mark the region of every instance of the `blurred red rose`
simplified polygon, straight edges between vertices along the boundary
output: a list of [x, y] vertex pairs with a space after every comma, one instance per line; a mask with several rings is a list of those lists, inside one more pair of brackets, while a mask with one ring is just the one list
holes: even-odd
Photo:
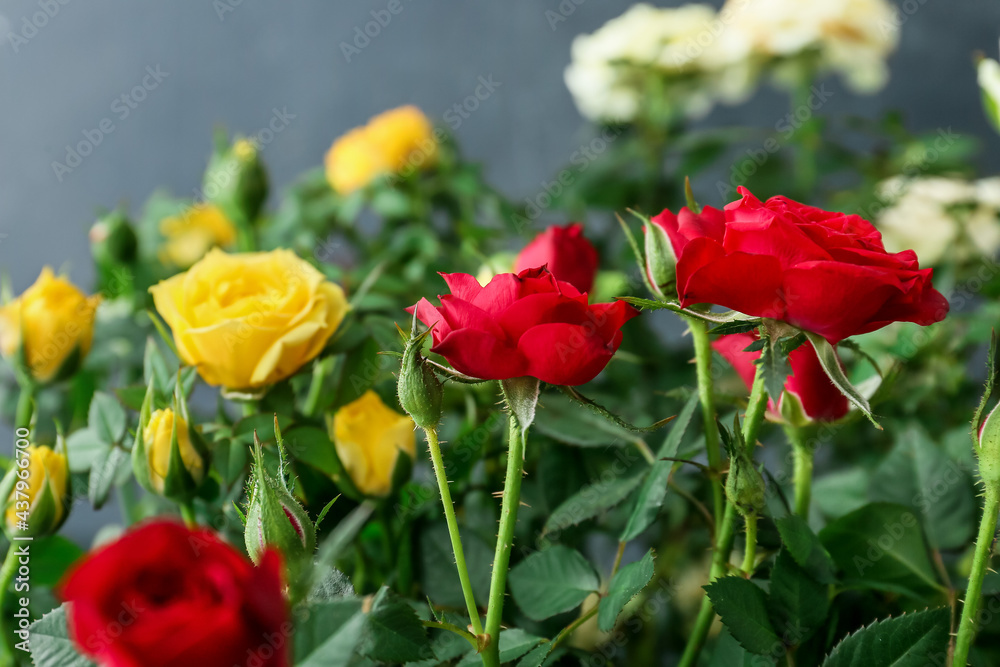
[[596, 249], [584, 236], [581, 224], [575, 223], [561, 227], [553, 225], [540, 234], [523, 249], [514, 261], [514, 272], [518, 273], [530, 268], [546, 267], [557, 280], [568, 282], [582, 292], [587, 293], [591, 291], [598, 266], [599, 258]]
[[706, 206], [699, 216], [684, 207], [676, 216], [667, 209], [651, 220], [667, 232], [677, 261], [677, 293], [682, 307], [700, 303], [720, 305], [750, 315], [785, 321], [802, 329], [822, 335], [834, 343], [853, 335], [873, 331], [898, 320], [927, 325], [942, 320], [948, 312], [948, 300], [931, 286], [932, 269], [920, 270], [915, 252], [886, 253], [877, 229], [860, 216], [824, 211], [777, 195], [763, 203], [741, 186], [742, 199], [728, 204], [723, 211]]
[[499, 274], [484, 288], [472, 276], [465, 274], [441, 274], [453, 294], [440, 296], [441, 305], [435, 308], [426, 298], [410, 309], [427, 326], [433, 326], [433, 352], [443, 355], [458, 372], [486, 380], [530, 376], [551, 384], [577, 385], [589, 382], [607, 365], [622, 341], [621, 326], [639, 313], [625, 302], [588, 305], [587, 296], [568, 283], [560, 281], [543, 268], [531, 268], [518, 273]]
[[[816, 421], [835, 421], [845, 416], [849, 409], [848, 400], [832, 383], [823, 369], [812, 345], [807, 342], [794, 349], [789, 355], [789, 363], [793, 372], [786, 380], [781, 402], [789, 392], [798, 399], [806, 416]], [[734, 368], [743, 380], [749, 390], [753, 382], [756, 369], [755, 361], [761, 356], [761, 351], [746, 352], [745, 348], [758, 339], [756, 335], [749, 333], [720, 336], [712, 345]], [[781, 406], [769, 401], [769, 411], [781, 414]]]
[[166, 667], [206, 665], [226, 666], [252, 664], [264, 667], [286, 667], [290, 662], [288, 657], [292, 628], [283, 591], [281, 557], [269, 550], [257, 568], [210, 530], [191, 530], [173, 521], [158, 520], [138, 527], [117, 540], [89, 554], [72, 569], [60, 586], [61, 597], [69, 603], [69, 627], [71, 636], [81, 652], [107, 667]]

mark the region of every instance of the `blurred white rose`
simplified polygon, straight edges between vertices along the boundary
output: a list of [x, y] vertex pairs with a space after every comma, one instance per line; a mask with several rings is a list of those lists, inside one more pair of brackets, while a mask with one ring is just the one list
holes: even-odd
[[878, 196], [892, 204], [880, 213], [875, 222], [882, 234], [885, 247], [890, 253], [911, 249], [916, 252], [922, 266], [937, 265], [943, 260], [960, 261], [977, 256], [993, 256], [1000, 248], [1000, 177], [971, 182], [963, 179], [934, 176], [909, 178], [895, 177], [880, 184]]
[[642, 3], [633, 6], [622, 15], [611, 20], [594, 33], [576, 37], [572, 46], [572, 61], [565, 73], [565, 81], [583, 115], [594, 120], [629, 122], [641, 112], [643, 101], [650, 89], [666, 91], [666, 104], [683, 115], [695, 117], [706, 114], [718, 100], [730, 102], [742, 100], [752, 91], [755, 80], [754, 71], [747, 61], [750, 51], [750, 39], [739, 27], [734, 18], [717, 12], [709, 5], [691, 4], [676, 8], [658, 8]]
[[873, 92], [884, 85], [889, 75], [885, 60], [898, 44], [899, 23], [895, 7], [886, 0], [831, 0], [815, 1], [793, 0], [729, 0], [722, 10], [741, 11], [743, 29], [749, 35], [752, 47], [757, 52], [768, 57], [791, 58], [812, 51], [819, 53], [820, 67], [834, 70], [841, 74], [852, 88], [860, 92]]

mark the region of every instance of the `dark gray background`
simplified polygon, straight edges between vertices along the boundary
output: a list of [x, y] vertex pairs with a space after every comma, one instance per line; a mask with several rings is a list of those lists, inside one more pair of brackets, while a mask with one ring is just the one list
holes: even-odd
[[[93, 278], [86, 235], [97, 208], [129, 202], [135, 211], [157, 186], [191, 197], [199, 184], [216, 123], [242, 133], [256, 132], [270, 121], [274, 108], [296, 116], [263, 151], [277, 189], [318, 163], [334, 138], [383, 109], [412, 102], [442, 125], [446, 110], [475, 91], [479, 77], [491, 77], [501, 85], [456, 131], [467, 157], [486, 163], [488, 177], [505, 192], [518, 199], [539, 193], [543, 181], [562, 166], [589, 135], [561, 79], [575, 34], [593, 31], [632, 3], [595, 0], [561, 0], [574, 10], [553, 28], [545, 10], [558, 11], [560, 0], [462, 1], [402, 0], [403, 10], [348, 63], [341, 48], [388, 0], [271, 2], [244, 0], [182, 2], [119, 0], [5, 0], [0, 3], [0, 268], [10, 274], [16, 293], [31, 284], [43, 264], [66, 267], [75, 283], [89, 286]], [[1000, 32], [1000, 3], [986, 0], [906, 0], [900, 48], [891, 59], [891, 82], [878, 96], [855, 97], [832, 81], [836, 93], [821, 113], [872, 115], [892, 106], [904, 110], [910, 130], [952, 129], [981, 137], [980, 165], [986, 175], [1000, 170], [1000, 140], [983, 120], [971, 54], [980, 49], [995, 58]], [[716, 109], [703, 123], [771, 126], [788, 111], [786, 98], [764, 87], [746, 106]], [[107, 118], [115, 125], [91, 154], [59, 182], [51, 163], [66, 161], [66, 144], [75, 144]], [[122, 120], [113, 102], [142, 82], [148, 66], [169, 74]], [[92, 530], [78, 514], [67, 531], [81, 538]], [[14, 47], [8, 33], [31, 37]], [[33, 16], [41, 28], [22, 32]], [[47, 3], [52, 18], [39, 14]]]

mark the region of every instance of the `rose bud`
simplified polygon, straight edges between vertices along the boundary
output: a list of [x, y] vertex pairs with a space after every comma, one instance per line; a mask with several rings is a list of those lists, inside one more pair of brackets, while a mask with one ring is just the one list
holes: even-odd
[[[650, 282], [658, 296], [662, 299], [673, 299], [676, 292], [676, 258], [671, 247], [669, 238], [661, 225], [650, 222], [643, 227], [645, 244], [644, 251], [646, 264], [645, 269]], [[687, 209], [682, 209], [682, 214], [686, 211], [690, 213]]]
[[[369, 390], [358, 399], [340, 408], [329, 421], [329, 433], [339, 459], [357, 490], [367, 496], [382, 497], [390, 493], [398, 464], [408, 464], [415, 456], [416, 443], [414, 421], [408, 416], [400, 414], [386, 406], [376, 392]], [[406, 460], [400, 460], [400, 451], [405, 455]]]
[[987, 58], [982, 58], [977, 64], [977, 80], [981, 91], [984, 110], [988, 120], [995, 130], [1000, 131], [1000, 62]]
[[131, 292], [133, 268], [137, 259], [138, 251], [138, 241], [131, 223], [123, 212], [117, 210], [109, 213], [98, 220], [91, 228], [89, 234], [91, 253], [98, 271], [100, 290], [104, 293], [115, 296]]
[[211, 204], [196, 204], [187, 208], [179, 215], [166, 218], [160, 222], [160, 230], [165, 240], [159, 251], [159, 257], [162, 263], [185, 269], [190, 267], [204, 256], [212, 247], [228, 248], [235, 243], [237, 236], [237, 228], [219, 207]]
[[152, 410], [153, 384], [151, 379], [140, 413], [139, 426], [132, 452], [132, 462], [134, 474], [142, 486], [153, 493], [178, 501], [189, 500], [197, 491], [204, 480], [208, 463], [208, 449], [200, 435], [191, 424], [179, 377], [172, 408]]
[[0, 353], [12, 360], [19, 369], [29, 374], [32, 380], [43, 383], [67, 378], [77, 370], [91, 346], [96, 308], [101, 299], [100, 295], [88, 297], [63, 277], [56, 277], [50, 268], [45, 267], [36, 282], [17, 299], [0, 307]]
[[943, 320], [949, 309], [948, 301], [931, 285], [932, 269], [920, 269], [915, 252], [907, 251], [893, 254], [885, 251], [879, 231], [861, 216], [826, 211], [777, 196], [762, 202], [740, 186], [741, 199], [727, 205], [723, 211], [706, 206], [699, 215], [685, 208], [676, 215], [667, 210], [651, 219], [667, 233], [676, 262], [676, 288], [681, 307], [707, 303], [730, 308], [750, 316], [783, 321], [805, 331], [821, 335], [834, 344], [850, 336], [877, 330], [897, 320], [927, 325]]
[[757, 515], [765, 509], [766, 484], [760, 472], [754, 465], [752, 460], [742, 451], [730, 458], [730, 467], [726, 482], [726, 495], [735, 506], [738, 512], [745, 517]]
[[592, 289], [599, 262], [598, 254], [595, 248], [583, 235], [582, 224], [575, 223], [564, 226], [550, 226], [526, 246], [515, 259], [513, 272], [519, 273], [527, 269], [545, 267], [558, 280], [568, 282], [581, 292], [589, 293]]
[[318, 355], [350, 309], [342, 289], [309, 264], [288, 250], [227, 255], [216, 247], [189, 269], [150, 288], [156, 309], [171, 328], [178, 352], [185, 363], [194, 366], [208, 384], [236, 391], [255, 391], [289, 377]]
[[284, 555], [294, 581], [299, 581], [303, 562], [310, 560], [316, 548], [316, 529], [306, 511], [292, 494], [285, 479], [283, 446], [280, 442], [280, 432], [277, 433], [282, 462], [277, 478], [273, 477], [265, 470], [261, 445], [255, 431], [254, 440], [252, 474], [250, 479], [244, 536], [247, 551], [254, 563], [259, 564], [269, 548], [276, 549]]
[[268, 194], [268, 177], [255, 144], [250, 139], [239, 139], [230, 146], [224, 145], [217, 148], [211, 157], [203, 179], [203, 195], [206, 200], [217, 205], [231, 217], [250, 223], [256, 220]]
[[522, 377], [533, 377], [549, 384], [575, 386], [591, 381], [607, 366], [622, 340], [621, 327], [639, 312], [623, 301], [603, 304], [588, 304], [587, 296], [568, 283], [558, 280], [545, 268], [534, 268], [517, 273], [500, 274], [484, 287], [472, 276], [465, 274], [441, 274], [453, 294], [440, 296], [441, 306], [435, 307], [425, 298], [408, 310], [432, 330], [433, 346], [430, 350], [445, 357], [456, 371], [484, 380], [501, 380]]
[[69, 502], [68, 465], [65, 450], [65, 441], [60, 434], [56, 450], [43, 446], [30, 445], [24, 449], [17, 449], [14, 463], [0, 483], [0, 497], [6, 499], [6, 508], [4, 526], [6, 534], [10, 537], [19, 536], [41, 536], [54, 534], [67, 518], [70, 506]]
[[979, 470], [980, 476], [985, 484], [990, 485], [1000, 484], [1000, 416], [998, 416], [999, 402], [980, 424], [978, 431], [978, 446], [976, 450], [979, 462]]
[[397, 386], [399, 404], [418, 426], [424, 429], [435, 429], [441, 419], [442, 409], [443, 389], [441, 383], [420, 351], [429, 331], [418, 335], [410, 335], [405, 342]]
[[[786, 421], [796, 426], [802, 426], [809, 422], [816, 421], [832, 422], [843, 418], [849, 411], [849, 401], [831, 381], [823, 369], [812, 345], [805, 343], [792, 350], [788, 357], [792, 372], [786, 379], [784, 388], [777, 406], [770, 400], [768, 405], [769, 417], [776, 421]], [[746, 352], [746, 348], [757, 340], [757, 336], [750, 333], [723, 335], [712, 343], [712, 347], [733, 366], [749, 390], [752, 385], [757, 367], [755, 361], [760, 358], [762, 351]]]
[[154, 520], [130, 530], [117, 540], [91, 552], [75, 564], [56, 591], [67, 604], [69, 634], [77, 650], [105, 667], [174, 667], [178, 665], [288, 667], [293, 626], [284, 592], [281, 557], [277, 552], [267, 552], [256, 567], [211, 530], [189, 529], [174, 521]]

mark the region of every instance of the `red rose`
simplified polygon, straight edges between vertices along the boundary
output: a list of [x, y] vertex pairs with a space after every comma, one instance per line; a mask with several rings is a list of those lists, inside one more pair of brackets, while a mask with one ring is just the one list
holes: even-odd
[[530, 268], [546, 267], [557, 280], [568, 282], [581, 292], [589, 293], [592, 288], [599, 261], [598, 253], [591, 243], [583, 236], [581, 224], [575, 223], [562, 227], [553, 225], [540, 234], [522, 250], [515, 260], [513, 272], [518, 273]]
[[621, 326], [639, 312], [624, 302], [588, 305], [587, 296], [568, 283], [557, 280], [545, 268], [534, 268], [520, 272], [499, 274], [484, 288], [469, 274], [441, 274], [453, 294], [440, 296], [441, 306], [436, 308], [424, 298], [415, 306], [418, 319], [433, 329], [433, 351], [445, 357], [457, 371], [486, 380], [530, 376], [551, 384], [577, 385], [589, 382], [605, 367], [621, 343]]
[[[833, 384], [825, 373], [811, 344], [804, 343], [789, 353], [789, 363], [793, 372], [786, 380], [781, 400], [789, 393], [797, 397], [807, 417], [819, 421], [836, 421], [847, 414], [849, 407], [848, 400]], [[749, 390], [752, 385], [756, 369], [755, 361], [761, 356], [761, 351], [746, 353], [745, 348], [757, 340], [757, 336], [750, 333], [721, 336], [711, 345], [735, 368]], [[780, 415], [780, 407], [769, 401], [769, 410]]]
[[61, 585], [61, 597], [69, 603], [69, 632], [80, 651], [106, 667], [150, 667], [259, 665], [263, 667], [287, 667], [292, 628], [283, 592], [280, 556], [274, 551], [267, 552], [258, 568], [209, 530], [190, 530], [176, 521], [153, 521], [129, 532], [116, 541], [89, 554], [75, 566]]
[[750, 315], [785, 321], [795, 326], [822, 335], [834, 344], [852, 335], [870, 332], [898, 320], [927, 325], [942, 320], [949, 310], [948, 301], [931, 286], [932, 269], [919, 270], [915, 252], [886, 253], [878, 230], [860, 216], [829, 212], [777, 196], [762, 203], [741, 186], [742, 199], [728, 204], [723, 212], [706, 206], [699, 216], [684, 207], [677, 216], [666, 210], [652, 220], [667, 232], [676, 258], [677, 291], [681, 306], [702, 303], [719, 305]]

